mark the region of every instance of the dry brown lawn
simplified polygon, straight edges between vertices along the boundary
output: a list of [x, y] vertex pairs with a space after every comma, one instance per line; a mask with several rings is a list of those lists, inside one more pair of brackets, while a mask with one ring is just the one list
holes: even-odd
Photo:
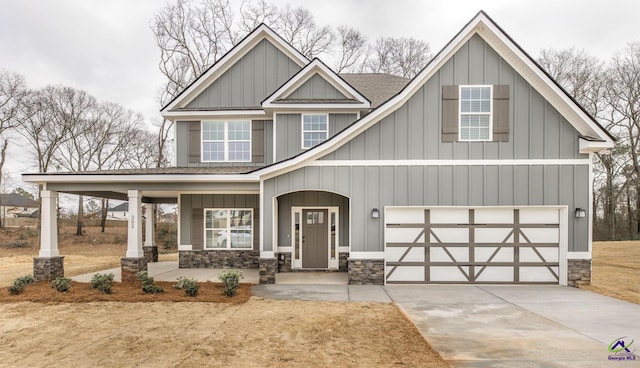
[[585, 286], [581, 286], [581, 288], [605, 295], [635, 303], [640, 304], [640, 241], [618, 241], [614, 242], [593, 242], [592, 280], [591, 285]]
[[[231, 299], [221, 296], [220, 284], [202, 283], [198, 298], [185, 297], [183, 291], [171, 289], [172, 283], [155, 283], [165, 288], [165, 294], [144, 295], [137, 285], [114, 283], [113, 295], [103, 295], [88, 284], [75, 283], [67, 294], [58, 293], [46, 283], [27, 285], [23, 294], [16, 296], [9, 295], [6, 288], [15, 278], [32, 272], [32, 259], [38, 252], [37, 244], [27, 248], [7, 249], [1, 246], [6, 240], [0, 236], [0, 325], [0, 367], [28, 367], [41, 366], [64, 367], [189, 367], [193, 366], [224, 367], [448, 367], [441, 357], [431, 349], [412, 323], [393, 304], [288, 301], [266, 300], [250, 296], [250, 285], [241, 285], [237, 296]], [[65, 256], [65, 276], [118, 266], [126, 248], [124, 244], [114, 244], [113, 239], [118, 234], [102, 235], [87, 227], [87, 234], [79, 239], [67, 236], [60, 243], [61, 254]], [[176, 259], [175, 254], [160, 255], [162, 260]]]

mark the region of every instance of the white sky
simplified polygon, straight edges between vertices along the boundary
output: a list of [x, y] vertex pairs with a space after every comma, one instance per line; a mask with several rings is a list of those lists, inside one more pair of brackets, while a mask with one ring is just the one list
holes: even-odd
[[[159, 107], [155, 97], [163, 79], [156, 66], [159, 55], [149, 26], [152, 16], [167, 3], [156, 0], [0, 0], [0, 68], [24, 75], [30, 88], [38, 88], [50, 84], [61, 84], [84, 89], [100, 100], [117, 102], [150, 118], [157, 114]], [[276, 5], [304, 6], [313, 12], [319, 25], [349, 25], [359, 30], [372, 41], [379, 36], [412, 37], [428, 41], [435, 54], [479, 11], [483, 10], [525, 50], [535, 58], [543, 48], [563, 49], [574, 46], [606, 61], [628, 43], [640, 40], [640, 0], [519, 0], [467, 0], [463, 1], [403, 0], [274, 0]], [[16, 145], [11, 148], [8, 166], [14, 177], [32, 169]], [[241, 1], [231, 0], [237, 8]], [[18, 179], [14, 185], [21, 185]]]

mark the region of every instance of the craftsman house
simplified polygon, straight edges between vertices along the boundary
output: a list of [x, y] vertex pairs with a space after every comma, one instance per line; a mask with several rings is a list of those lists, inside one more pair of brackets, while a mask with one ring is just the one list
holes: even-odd
[[67, 173], [24, 174], [24, 180], [44, 185], [41, 254], [33, 263], [38, 277], [51, 277], [62, 269], [56, 238], [55, 198], [60, 191], [129, 201], [128, 249], [121, 263], [125, 275], [146, 268], [145, 249], [153, 249], [153, 226], [147, 226], [146, 243], [143, 249], [141, 229], [141, 203], [178, 203], [179, 213], [178, 243], [180, 268], [215, 267], [259, 268], [261, 283], [274, 283], [276, 273], [314, 270], [348, 272], [349, 283], [546, 283], [566, 285], [589, 281], [591, 264], [592, 154], [613, 147], [615, 140], [564, 91], [547, 73], [483, 12], [478, 13], [413, 80], [381, 74], [337, 74], [319, 59], [309, 60], [264, 24], [258, 27], [161, 110], [164, 117], [175, 122], [176, 160], [174, 168]]

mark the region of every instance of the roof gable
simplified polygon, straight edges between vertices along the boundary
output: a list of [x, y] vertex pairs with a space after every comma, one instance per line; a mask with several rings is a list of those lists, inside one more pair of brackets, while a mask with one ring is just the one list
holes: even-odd
[[163, 114], [173, 110], [185, 107], [200, 95], [204, 91], [255, 47], [265, 40], [275, 47], [301, 68], [309, 62], [307, 58], [285, 41], [265, 24], [261, 24], [215, 63], [170, 102], [161, 110]]
[[370, 101], [327, 66], [323, 62], [316, 58], [269, 96], [262, 103], [262, 108], [294, 108], [310, 106], [328, 108], [334, 107], [363, 109], [370, 107]]
[[288, 160], [266, 167], [255, 172], [265, 178], [276, 176], [303, 166], [305, 162], [319, 158], [337, 149], [402, 106], [464, 45], [476, 34], [495, 50], [499, 55], [552, 105], [572, 126], [585, 139], [581, 139], [580, 150], [585, 153], [611, 148], [614, 144], [614, 138], [601, 126], [572, 98], [528, 55], [500, 28], [481, 10], [423, 69], [402, 91], [337, 135], [310, 150]]

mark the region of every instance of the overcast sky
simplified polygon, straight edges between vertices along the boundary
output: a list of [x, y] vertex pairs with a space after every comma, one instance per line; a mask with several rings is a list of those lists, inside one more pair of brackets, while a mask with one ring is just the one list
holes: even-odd
[[[152, 0], [0, 0], [0, 68], [22, 74], [30, 87], [37, 88], [50, 84], [61, 84], [84, 89], [100, 100], [117, 102], [150, 118], [160, 109], [156, 97], [163, 78], [156, 67], [159, 56], [149, 25], [151, 18], [168, 2]], [[608, 59], [630, 42], [640, 40], [640, 0], [607, 1], [579, 0], [498, 0], [492, 1], [370, 0], [325, 0], [319, 1], [297, 0], [274, 0], [277, 5], [304, 6], [313, 12], [319, 25], [349, 25], [359, 30], [371, 40], [381, 36], [412, 37], [428, 41], [436, 53], [480, 10], [484, 10], [529, 54], [536, 57], [543, 48], [563, 49], [574, 46], [602, 59]], [[9, 166], [15, 175], [30, 168], [15, 146], [11, 152]], [[231, 0], [238, 8], [241, 1]]]

